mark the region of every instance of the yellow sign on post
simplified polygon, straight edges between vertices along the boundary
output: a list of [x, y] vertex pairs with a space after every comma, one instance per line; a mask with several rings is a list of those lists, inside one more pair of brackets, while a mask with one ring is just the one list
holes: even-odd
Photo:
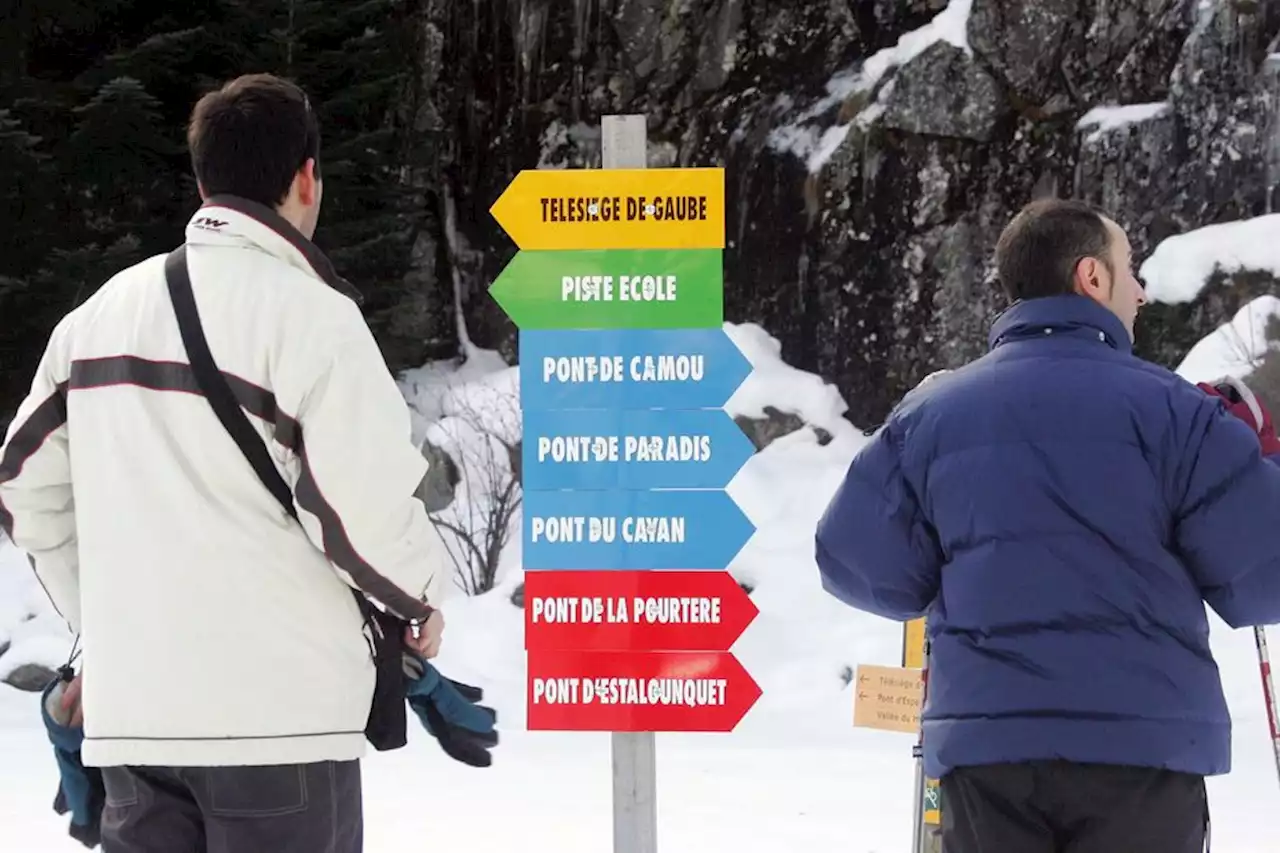
[[902, 666], [909, 668], [922, 669], [924, 665], [925, 627], [926, 621], [923, 617], [904, 623], [903, 661]]
[[675, 169], [620, 169], [522, 170], [489, 210], [520, 250], [665, 249], [723, 249], [725, 245], [725, 211], [724, 170], [719, 168], [683, 168]]
[[938, 826], [941, 822], [941, 794], [939, 780], [926, 778], [924, 796], [925, 807], [924, 814], [924, 823], [933, 826]]

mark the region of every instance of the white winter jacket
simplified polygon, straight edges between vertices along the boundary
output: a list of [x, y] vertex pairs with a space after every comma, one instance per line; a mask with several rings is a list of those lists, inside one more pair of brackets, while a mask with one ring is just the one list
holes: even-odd
[[300, 522], [291, 518], [262, 484], [197, 388], [181, 341], [159, 255], [119, 273], [57, 326], [0, 454], [0, 523], [26, 552], [54, 605], [82, 639], [85, 762], [90, 765], [247, 765], [353, 759], [363, 754], [374, 676], [370, 648], [351, 586], [405, 618], [421, 618], [441, 600], [449, 571], [443, 544], [415, 494], [428, 465], [411, 441], [409, 411], [357, 306], [320, 251], [273, 211], [236, 197], [219, 197], [202, 206], [186, 227], [190, 278], [210, 349], [293, 492]]

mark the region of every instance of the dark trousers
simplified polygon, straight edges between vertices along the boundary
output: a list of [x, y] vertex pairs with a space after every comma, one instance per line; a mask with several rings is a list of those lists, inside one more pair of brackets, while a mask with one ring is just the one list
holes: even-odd
[[1205, 849], [1209, 819], [1204, 777], [1146, 768], [1048, 761], [960, 768], [942, 778], [943, 853], [1202, 853]]
[[363, 827], [360, 765], [357, 761], [291, 765], [232, 767], [103, 767], [106, 803], [102, 819], [102, 853], [361, 853]]

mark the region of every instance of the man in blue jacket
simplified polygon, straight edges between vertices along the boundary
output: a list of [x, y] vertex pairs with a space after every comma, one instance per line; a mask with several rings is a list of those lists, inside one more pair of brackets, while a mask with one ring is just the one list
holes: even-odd
[[899, 621], [927, 615], [931, 652], [928, 700], [923, 714], [924, 772], [941, 780], [946, 853], [1191, 853], [1203, 850], [1208, 820], [1204, 776], [1229, 772], [1231, 723], [1209, 641], [1206, 602], [1233, 628], [1280, 622], [1280, 470], [1264, 455], [1280, 451], [1269, 417], [1251, 400], [1228, 408], [1223, 396], [1132, 355], [1133, 320], [1146, 298], [1133, 272], [1128, 239], [1116, 223], [1082, 203], [1046, 199], [1029, 205], [1008, 225], [995, 250], [999, 277], [1013, 304], [989, 331], [990, 353], [913, 390], [854, 461], [816, 531], [816, 557], [825, 589], [854, 608]]

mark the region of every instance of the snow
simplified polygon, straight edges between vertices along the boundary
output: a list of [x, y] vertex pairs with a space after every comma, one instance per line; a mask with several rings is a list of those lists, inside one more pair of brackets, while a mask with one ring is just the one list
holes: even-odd
[[[969, 56], [974, 55], [967, 39], [967, 27], [973, 0], [949, 0], [948, 5], [925, 25], [901, 36], [895, 45], [876, 52], [855, 69], [842, 69], [827, 82], [825, 95], [786, 124], [771, 130], [766, 142], [775, 151], [791, 153], [804, 160], [810, 174], [817, 174], [840, 147], [855, 123], [865, 126], [883, 111], [875, 102], [853, 120], [820, 128], [814, 124], [854, 94], [872, 91], [890, 71], [911, 61], [935, 43], [942, 41], [960, 48]], [[790, 96], [781, 99], [780, 107], [790, 107]]]
[[1144, 280], [1148, 299], [1154, 302], [1171, 303], [1185, 303], [1195, 299], [1216, 271], [1233, 272], [1244, 270], [1265, 271], [1280, 279], [1280, 214], [1268, 214], [1247, 219], [1210, 225], [1164, 239], [1139, 269], [1139, 277]]
[[805, 422], [835, 433], [850, 426], [843, 416], [848, 407], [837, 389], [816, 375], [793, 368], [781, 359], [781, 343], [756, 324], [740, 324], [725, 323], [724, 327], [727, 334], [752, 365], [752, 372], [724, 407], [730, 414], [758, 418], [765, 416], [765, 406], [771, 406], [798, 414]]
[[52, 608], [33, 576], [27, 559], [0, 534], [0, 648], [10, 647], [0, 658], [0, 681], [25, 664], [42, 664], [54, 669], [67, 660], [71, 647], [64, 623]]
[[1091, 143], [1097, 141], [1105, 134], [1124, 127], [1166, 116], [1170, 113], [1171, 107], [1168, 101], [1122, 105], [1105, 105], [1092, 108], [1081, 117], [1077, 123], [1077, 130], [1093, 130], [1086, 137], [1085, 141]]
[[1194, 345], [1177, 368], [1179, 375], [1194, 383], [1211, 382], [1226, 376], [1244, 378], [1257, 368], [1270, 347], [1266, 334], [1268, 322], [1274, 317], [1280, 316], [1280, 299], [1269, 294], [1253, 300], [1240, 309], [1230, 322], [1224, 324]]
[[[730, 568], [737, 579], [750, 583], [760, 615], [733, 649], [765, 693], [735, 732], [726, 735], [658, 734], [659, 848], [666, 853], [775, 853], [779, 850], [885, 853], [910, 849], [913, 771], [911, 735], [852, 728], [852, 695], [846, 680], [858, 663], [897, 665], [902, 627], [846, 608], [821, 591], [811, 551], [814, 523], [866, 437], [843, 417], [846, 401], [820, 378], [784, 364], [778, 342], [758, 326], [726, 324], [724, 329], [752, 362], [756, 371], [728, 403], [731, 413], [760, 416], [767, 406], [797, 414], [832, 437], [824, 446], [808, 427], [775, 441], [746, 465], [729, 489], [759, 528]], [[611, 830], [609, 735], [525, 731], [523, 614], [509, 599], [521, 580], [518, 534], [504, 555], [497, 589], [476, 597], [456, 594], [443, 605], [449, 622], [439, 668], [451, 677], [482, 686], [497, 710], [503, 735], [492, 769], [474, 770], [447, 759], [427, 734], [415, 728], [406, 749], [365, 759], [366, 849], [371, 853], [401, 853], [407, 838], [429, 837], [440, 849], [527, 850], [533, 853], [596, 853], [609, 849]], [[1214, 617], [1212, 638], [1235, 719], [1235, 771], [1210, 781], [1215, 852], [1246, 853], [1275, 848], [1259, 838], [1263, 815], [1275, 806], [1277, 790], [1251, 635], [1229, 630]], [[474, 349], [466, 362], [429, 365], [401, 376], [401, 386], [414, 409], [416, 434], [455, 442], [453, 450], [474, 452], [517, 428], [518, 375], [495, 354]], [[0, 686], [0, 850], [78, 851], [50, 806], [57, 783], [54, 762], [39, 721], [36, 696]], [[0, 633], [14, 639], [13, 653], [54, 666], [65, 660], [67, 638], [24, 561], [8, 543], [0, 543]], [[475, 434], [461, 429], [481, 414]]]

